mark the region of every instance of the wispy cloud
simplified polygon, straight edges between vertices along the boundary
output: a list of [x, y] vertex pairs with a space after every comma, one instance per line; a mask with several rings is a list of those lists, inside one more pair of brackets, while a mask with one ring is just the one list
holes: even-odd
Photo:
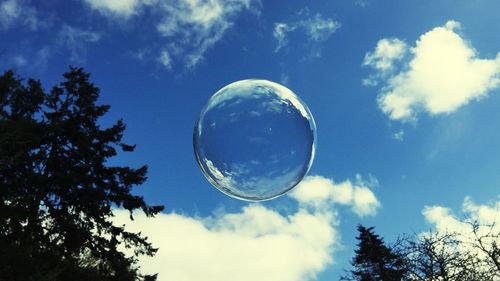
[[202, 276], [205, 281], [231, 281], [236, 279], [240, 281], [299, 281], [316, 280], [316, 276], [334, 261], [333, 253], [341, 246], [337, 228], [340, 221], [335, 208], [336, 204], [352, 206], [353, 210], [360, 215], [373, 214], [374, 201], [378, 202], [371, 191], [363, 187], [354, 186], [347, 181], [337, 185], [330, 180], [319, 176], [309, 177], [290, 196], [299, 202], [299, 208], [286, 214], [260, 204], [251, 204], [236, 212], [216, 211], [212, 216], [200, 217], [173, 213], [161, 214], [153, 219], [140, 215], [135, 216], [134, 221], [130, 221], [127, 211], [116, 211], [115, 223], [120, 225], [125, 224], [129, 230], [142, 232], [159, 250], [155, 257], [142, 257], [139, 262], [143, 272], [159, 273], [158, 280], [192, 281]]
[[156, 60], [168, 69], [176, 65], [186, 68], [193, 68], [204, 59], [205, 53], [220, 41], [233, 24], [236, 16], [245, 11], [258, 11], [261, 2], [257, 0], [214, 0], [210, 1], [196, 0], [163, 1], [155, 0], [103, 0], [83, 0], [93, 9], [106, 16], [128, 20], [148, 9], [159, 18], [153, 27], [163, 39], [162, 46], [156, 51]]
[[94, 43], [100, 40], [101, 36], [99, 33], [90, 31], [83, 30], [78, 28], [67, 25], [63, 25], [62, 29], [60, 31], [58, 36], [58, 40], [59, 44], [67, 48], [70, 53], [70, 59], [71, 61], [80, 63], [85, 61], [86, 49], [86, 44], [90, 43]]
[[[299, 16], [307, 18], [296, 21], [288, 22], [278, 22], [274, 24], [273, 35], [277, 42], [275, 52], [278, 52], [289, 44], [289, 34], [296, 32], [301, 32], [306, 36], [308, 43], [319, 43], [328, 40], [337, 29], [340, 28], [341, 24], [331, 18], [326, 18], [318, 13], [311, 17], [310, 18], [309, 13], [306, 9], [299, 13]], [[321, 54], [320, 50], [315, 50], [315, 56], [320, 56]]]
[[160, 62], [165, 68], [170, 69], [172, 68], [172, 59], [168, 51], [166, 50], [164, 50], [160, 52], [159, 62], [160, 60]]
[[151, 1], [143, 0], [84, 0], [91, 8], [106, 16], [111, 16], [115, 17], [128, 18], [139, 13], [139, 11], [142, 7], [142, 6]]
[[7, 68], [24, 68], [37, 73], [43, 72], [52, 58], [57, 55], [61, 54], [72, 63], [83, 64], [86, 60], [88, 44], [95, 43], [101, 39], [101, 33], [84, 30], [64, 24], [60, 27], [59, 31], [54, 31], [56, 36], [48, 38], [47, 42], [36, 49], [26, 48], [23, 44], [15, 45], [18, 48], [13, 48], [3, 55], [0, 61], [0, 66]]
[[[494, 59], [485, 59], [479, 58], [477, 51], [466, 42], [459, 33], [460, 25], [457, 21], [449, 21], [443, 26], [437, 27], [422, 35], [413, 48], [408, 48], [400, 39], [382, 39], [378, 44], [376, 49], [366, 55], [364, 64], [372, 67], [377, 72], [365, 80], [365, 84], [375, 84], [372, 79], [379, 78], [383, 84], [378, 98], [379, 106], [391, 119], [404, 121], [416, 119], [418, 113], [422, 111], [434, 115], [452, 112], [474, 100], [486, 97], [490, 91], [500, 86], [500, 53]], [[387, 75], [388, 71], [393, 70], [394, 62], [402, 59], [406, 51], [410, 51], [410, 58], [403, 60], [399, 70]]]
[[27, 63], [27, 61], [25, 57], [21, 55], [17, 55], [12, 58], [14, 65], [18, 66], [16, 67], [21, 67], [26, 65]]
[[33, 30], [37, 30], [39, 23], [36, 10], [30, 5], [29, 1], [19, 0], [6, 0], [1, 2], [0, 3], [0, 28], [5, 30], [15, 26], [25, 26]]
[[363, 7], [363, 8], [369, 5], [370, 1], [368, 0], [354, 0], [354, 4], [358, 6]]
[[164, 37], [170, 40], [166, 47], [170, 53], [177, 57], [186, 67], [190, 68], [196, 65], [204, 58], [204, 54], [218, 42], [220, 41], [228, 29], [233, 25], [233, 21], [236, 15], [246, 10], [251, 10], [257, 2], [250, 0], [235, 0], [193, 1], [183, 0], [176, 3], [166, 2], [161, 2], [156, 6], [165, 14], [157, 26], [158, 32]]
[[404, 138], [405, 132], [402, 130], [400, 130], [398, 131], [393, 134], [393, 138], [398, 141], [400, 141], [400, 142], [404, 140]]

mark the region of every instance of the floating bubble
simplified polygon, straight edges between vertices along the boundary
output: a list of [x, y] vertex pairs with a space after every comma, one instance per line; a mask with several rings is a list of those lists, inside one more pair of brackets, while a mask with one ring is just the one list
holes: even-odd
[[201, 113], [194, 132], [194, 148], [197, 161], [204, 175], [212, 185], [229, 196], [246, 201], [261, 201], [275, 198], [288, 192], [302, 180], [310, 168], [313, 161], [315, 149], [316, 129], [313, 117], [306, 105], [289, 89], [279, 84], [265, 80], [242, 80], [227, 85], [212, 96]]

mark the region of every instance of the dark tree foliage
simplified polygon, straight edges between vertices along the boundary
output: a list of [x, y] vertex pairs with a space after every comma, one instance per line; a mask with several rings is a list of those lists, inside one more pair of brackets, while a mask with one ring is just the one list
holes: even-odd
[[[492, 273], [493, 279], [500, 280], [500, 231], [494, 229], [498, 229], [496, 223], [492, 223], [488, 225], [481, 225], [478, 221], [474, 221], [469, 223], [473, 237], [474, 242], [472, 243], [472, 247], [478, 252], [483, 254], [484, 256], [483, 260], [486, 265], [485, 267], [487, 271]], [[485, 229], [488, 231], [481, 231], [481, 229]]]
[[[120, 151], [131, 152], [135, 147], [121, 142], [125, 126], [121, 119], [109, 128], [100, 128], [98, 121], [109, 109], [109, 105], [96, 105], [100, 90], [89, 81], [89, 74], [80, 68], [71, 68], [64, 76], [64, 81], [46, 93], [39, 82], [31, 79], [24, 81], [9, 71], [0, 76], [0, 280], [154, 280], [156, 276], [141, 276], [135, 263], [139, 255], [153, 255], [156, 250], [141, 234], [128, 232], [121, 226], [116, 226], [111, 223], [112, 209], [116, 207], [128, 209], [132, 217], [132, 210], [140, 209], [148, 216], [153, 216], [162, 210], [163, 206], [148, 206], [141, 196], [131, 195], [131, 188], [146, 181], [147, 166], [136, 168], [108, 165], [107, 161]], [[120, 245], [128, 248], [134, 255], [126, 255], [117, 249]]]
[[464, 228], [461, 232], [450, 232], [432, 231], [419, 234], [403, 235], [392, 245], [386, 246], [381, 238], [373, 232], [373, 228], [358, 227], [359, 234], [357, 238], [359, 242], [352, 264], [354, 268], [341, 280], [390, 280], [425, 281], [500, 281], [500, 230], [494, 222], [485, 224], [469, 219], [461, 221]]
[[415, 281], [437, 280], [448, 281], [496, 281], [500, 280], [500, 252], [498, 246], [500, 242], [500, 232], [495, 228], [495, 224], [487, 225], [482, 225], [475, 221], [463, 221], [464, 225], [470, 226], [463, 233], [447, 232], [429, 232], [424, 235], [417, 235], [402, 237], [396, 251], [402, 252], [408, 261], [409, 278], [406, 280]]
[[408, 268], [410, 272], [408, 280], [413, 281], [440, 280], [445, 281], [492, 281], [486, 274], [477, 268], [481, 266], [482, 261], [469, 251], [466, 251], [455, 233], [430, 233], [429, 234], [413, 237], [408, 237], [403, 240], [400, 246], [402, 252], [404, 252], [409, 264]]
[[359, 234], [356, 238], [358, 241], [358, 247], [355, 251], [355, 256], [352, 262], [353, 269], [345, 276], [341, 280], [375, 281], [397, 281], [402, 280], [406, 273], [405, 263], [405, 259], [385, 245], [383, 239], [374, 233], [374, 227], [365, 227], [359, 224], [358, 229]]

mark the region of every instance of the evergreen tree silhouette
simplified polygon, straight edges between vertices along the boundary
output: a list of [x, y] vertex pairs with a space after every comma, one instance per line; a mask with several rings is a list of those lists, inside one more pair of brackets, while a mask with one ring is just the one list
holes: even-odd
[[[80, 68], [71, 68], [64, 76], [64, 81], [47, 92], [42, 87], [40, 82], [32, 79], [24, 80], [11, 71], [5, 72], [0, 78], [0, 280], [155, 280], [155, 275], [142, 276], [136, 264], [138, 255], [154, 255], [156, 249], [139, 233], [127, 232], [123, 227], [112, 224], [111, 220], [113, 208], [123, 208], [130, 211], [131, 219], [133, 210], [140, 209], [148, 216], [153, 216], [162, 210], [163, 206], [148, 206], [141, 196], [131, 195], [131, 189], [146, 180], [147, 167], [110, 166], [108, 160], [120, 151], [131, 152], [136, 147], [121, 142], [126, 125], [120, 120], [108, 128], [102, 128], [97, 121], [110, 109], [109, 105], [96, 105], [100, 90], [89, 81], [89, 74]], [[117, 249], [121, 246], [129, 248], [132, 254], [126, 255]]]
[[406, 273], [405, 264], [405, 259], [385, 245], [383, 240], [374, 232], [374, 227], [365, 227], [359, 224], [358, 229], [358, 235], [356, 238], [358, 241], [358, 247], [355, 251], [355, 256], [352, 262], [353, 269], [345, 276], [340, 280], [378, 281], [402, 281]]

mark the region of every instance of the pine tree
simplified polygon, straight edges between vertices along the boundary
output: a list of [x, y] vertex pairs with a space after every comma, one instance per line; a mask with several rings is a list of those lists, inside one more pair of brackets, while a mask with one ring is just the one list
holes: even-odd
[[399, 281], [403, 279], [406, 273], [405, 266], [405, 259], [385, 245], [383, 239], [374, 233], [374, 227], [365, 227], [359, 224], [358, 229], [359, 234], [356, 238], [358, 241], [358, 247], [355, 251], [355, 256], [352, 262], [353, 269], [345, 276], [340, 280], [378, 281]]
[[[162, 210], [163, 206], [148, 206], [141, 197], [130, 193], [132, 188], [143, 183], [146, 179], [147, 167], [110, 166], [108, 160], [117, 154], [119, 150], [130, 153], [135, 147], [121, 142], [125, 126], [121, 119], [109, 128], [101, 128], [98, 121], [109, 109], [109, 105], [96, 105], [100, 90], [89, 81], [89, 75], [80, 68], [71, 68], [64, 76], [64, 81], [46, 93], [39, 82], [31, 79], [24, 81], [9, 70], [0, 77], [0, 280], [155, 280], [154, 276], [141, 276], [135, 263], [138, 255], [153, 255], [156, 250], [141, 234], [129, 232], [111, 222], [113, 208], [125, 208], [131, 212], [139, 208], [151, 217]], [[132, 249], [133, 255], [128, 256], [118, 250], [121, 245]]]

